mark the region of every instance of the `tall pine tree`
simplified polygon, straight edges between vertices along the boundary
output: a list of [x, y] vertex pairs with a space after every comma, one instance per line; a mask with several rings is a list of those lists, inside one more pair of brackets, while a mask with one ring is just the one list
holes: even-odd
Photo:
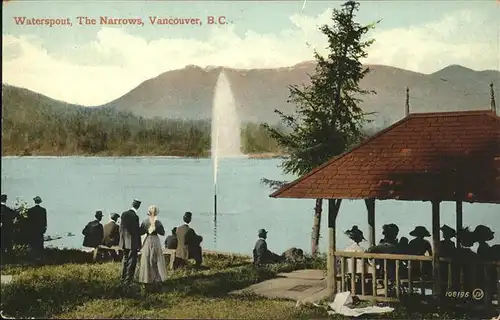
[[[354, 1], [347, 1], [338, 9], [333, 9], [332, 24], [320, 26], [320, 30], [328, 39], [328, 54], [325, 58], [315, 50], [314, 55], [316, 62], [315, 72], [310, 77], [310, 85], [293, 85], [289, 87], [289, 103], [295, 104], [296, 108], [294, 114], [285, 114], [281, 111], [275, 110], [289, 130], [285, 131], [276, 130], [267, 124], [263, 125], [287, 155], [280, 166], [285, 174], [303, 175], [332, 158], [344, 152], [363, 138], [362, 126], [367, 122], [366, 115], [359, 106], [362, 101], [361, 96], [376, 92], [361, 89], [359, 83], [371, 70], [363, 66], [360, 60], [367, 57], [367, 49], [375, 40], [363, 40], [364, 37], [378, 22], [363, 26], [354, 21], [356, 13], [359, 9], [359, 3]], [[312, 253], [316, 255], [319, 241], [322, 206], [322, 199], [316, 199], [312, 236]], [[263, 182], [275, 187], [284, 184], [279, 182], [263, 179]]]

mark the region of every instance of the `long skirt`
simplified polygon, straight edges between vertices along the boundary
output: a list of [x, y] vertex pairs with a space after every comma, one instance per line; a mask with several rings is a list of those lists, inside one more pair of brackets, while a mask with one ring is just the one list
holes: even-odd
[[155, 235], [148, 235], [144, 241], [143, 246], [141, 250], [141, 255], [138, 274], [138, 281], [141, 283], [147, 283], [147, 284], [163, 282], [167, 280], [165, 259], [163, 255], [161, 242], [159, 236]]

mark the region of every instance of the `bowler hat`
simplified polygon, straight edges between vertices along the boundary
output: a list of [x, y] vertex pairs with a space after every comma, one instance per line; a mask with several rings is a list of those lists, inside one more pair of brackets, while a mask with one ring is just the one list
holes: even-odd
[[266, 229], [261, 229], [258, 231], [258, 235], [259, 237], [267, 235], [268, 231], [264, 230]]
[[96, 210], [95, 217], [102, 217], [103, 215], [102, 211], [98, 210], [97, 212]]
[[38, 196], [34, 197], [33, 199], [36, 204], [41, 203], [42, 203], [42, 199]]
[[363, 233], [361, 230], [360, 231], [357, 225], [354, 225], [350, 230], [346, 230], [345, 233], [347, 236], [353, 240], [358, 240], [356, 239], [365, 240]]
[[111, 216], [111, 219], [116, 222], [120, 217], [121, 216], [117, 213], [113, 213]]
[[431, 236], [431, 235], [427, 229], [423, 226], [416, 226], [414, 230], [409, 233], [411, 236], [418, 237], [427, 237]]
[[456, 235], [456, 231], [452, 228], [445, 224], [440, 228], [443, 233], [449, 235], [449, 237], [455, 237]]
[[192, 217], [192, 213], [188, 211], [187, 213], [186, 211], [183, 217], [185, 220], [186, 218], [191, 219]]

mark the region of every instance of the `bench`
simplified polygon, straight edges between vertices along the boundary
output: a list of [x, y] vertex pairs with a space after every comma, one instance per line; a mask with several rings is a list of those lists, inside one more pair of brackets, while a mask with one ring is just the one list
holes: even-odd
[[[110, 251], [114, 251], [118, 254], [120, 254], [122, 250], [122, 248], [118, 246], [113, 246], [109, 247], [104, 245], [99, 245], [99, 246], [93, 249], [93, 262], [97, 261], [97, 259], [99, 251], [104, 251], [108, 252]], [[169, 262], [168, 266], [170, 270], [174, 270], [174, 265], [176, 250], [174, 249], [163, 249], [163, 255], [169, 255]], [[140, 256], [140, 251], [138, 255]]]
[[104, 251], [108, 252], [111, 251], [115, 251], [119, 255], [122, 250], [123, 249], [118, 246], [113, 246], [109, 247], [104, 245], [99, 245], [99, 246], [93, 249], [93, 261], [97, 261], [97, 259], [99, 251]]
[[167, 267], [171, 270], [174, 270], [174, 266], [176, 254], [176, 249], [163, 249], [163, 254], [166, 255], [170, 255], [169, 262], [169, 266]]

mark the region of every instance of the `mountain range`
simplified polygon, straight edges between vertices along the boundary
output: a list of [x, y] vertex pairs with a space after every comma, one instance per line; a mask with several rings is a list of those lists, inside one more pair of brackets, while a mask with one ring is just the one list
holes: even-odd
[[[260, 123], [264, 122], [275, 123], [279, 120], [273, 110], [277, 109], [287, 112], [293, 111], [294, 106], [288, 103], [288, 86], [294, 84], [307, 84], [309, 79], [308, 74], [314, 72], [315, 62], [304, 62], [291, 67], [270, 69], [251, 69], [247, 70], [217, 67], [203, 68], [191, 65], [179, 70], [168, 71], [156, 77], [143, 82], [126, 94], [106, 104], [95, 107], [118, 111], [128, 112], [141, 117], [150, 118], [158, 117], [162, 118], [202, 120], [211, 118], [212, 100], [218, 76], [223, 69], [230, 82], [236, 103], [237, 113], [242, 121]], [[376, 95], [365, 96], [361, 106], [365, 112], [376, 112], [374, 118], [376, 127], [385, 127], [403, 117], [406, 96], [405, 88], [410, 87], [410, 112], [432, 112], [489, 109], [490, 103], [490, 83], [494, 84], [496, 91], [500, 90], [500, 72], [492, 70], [476, 71], [457, 65], [452, 65], [431, 74], [424, 74], [384, 65], [369, 65], [371, 71], [361, 82], [361, 88], [377, 91]], [[17, 90], [17, 99], [42, 99], [44, 105], [50, 105], [60, 110], [78, 106], [51, 99], [24, 89], [8, 86], [10, 91]]]
[[[218, 76], [223, 69], [230, 82], [237, 107], [237, 112], [242, 121], [261, 123], [266, 122], [274, 123], [279, 121], [274, 109], [291, 112], [295, 106], [288, 103], [288, 86], [294, 84], [308, 84], [309, 74], [314, 73], [315, 62], [303, 62], [291, 67], [270, 69], [251, 69], [247, 70], [217, 67], [203, 68], [191, 65], [182, 69], [165, 72], [155, 78], [145, 81], [121, 97], [102, 106], [128, 112], [145, 117], [155, 117], [201, 119], [211, 118], [212, 99]], [[376, 91], [376, 95], [365, 96], [361, 106], [365, 112], [376, 112], [375, 123], [379, 126], [387, 126], [403, 117], [407, 86], [410, 91], [410, 112], [428, 112], [488, 109], [490, 104], [490, 82], [500, 91], [500, 72], [492, 70], [477, 71], [458, 65], [452, 65], [431, 74], [424, 74], [384, 65], [369, 65], [371, 71], [361, 82], [361, 88]]]

